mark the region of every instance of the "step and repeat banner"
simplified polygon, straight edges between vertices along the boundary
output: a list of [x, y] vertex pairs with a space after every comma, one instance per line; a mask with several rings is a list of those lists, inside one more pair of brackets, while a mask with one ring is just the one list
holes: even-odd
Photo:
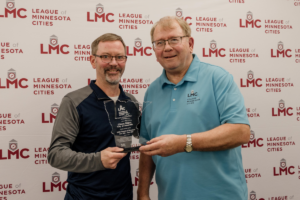
[[[63, 96], [68, 93], [85, 86], [97, 76], [89, 61], [92, 41], [104, 33], [111, 32], [122, 36], [126, 44], [128, 60], [121, 83], [125, 91], [132, 94], [141, 102], [148, 87], [162, 73], [162, 68], [156, 60], [151, 44], [150, 29], [157, 20], [166, 15], [182, 17], [190, 24], [195, 42], [194, 51], [202, 61], [223, 67], [232, 74], [244, 97], [247, 112], [251, 125], [251, 138], [249, 143], [242, 145], [243, 161], [248, 188], [248, 198], [252, 200], [273, 200], [300, 199], [300, 135], [300, 81], [299, 77], [300, 71], [300, 0], [294, 0], [196, 0], [185, 1], [179, 0], [166, 1], [150, 0], [111, 1], [105, 0], [72, 1], [0, 0], [0, 103], [0, 200], [63, 199], [67, 185], [67, 172], [52, 168], [47, 162], [47, 153], [50, 143], [53, 124]], [[139, 152], [134, 152], [130, 155], [133, 188], [135, 200], [139, 176]], [[157, 199], [157, 187], [154, 179], [150, 187], [151, 199]]]

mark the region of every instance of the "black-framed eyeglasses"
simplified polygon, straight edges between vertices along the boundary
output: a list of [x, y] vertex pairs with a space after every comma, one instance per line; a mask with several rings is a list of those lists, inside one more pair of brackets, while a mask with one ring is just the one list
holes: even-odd
[[127, 60], [127, 56], [118, 56], [104, 55], [100, 55], [92, 54], [96, 57], [97, 57], [101, 58], [102, 62], [109, 63], [111, 62], [114, 57], [116, 61], [116, 62], [121, 63], [125, 62]]
[[188, 37], [190, 36], [177, 36], [179, 37], [174, 37], [167, 39], [169, 40], [160, 40], [154, 41], [152, 42], [154, 49], [160, 50], [164, 48], [166, 43], [166, 41], [168, 41], [168, 44], [172, 47], [177, 46], [175, 45], [181, 44], [182, 40], [183, 37]]

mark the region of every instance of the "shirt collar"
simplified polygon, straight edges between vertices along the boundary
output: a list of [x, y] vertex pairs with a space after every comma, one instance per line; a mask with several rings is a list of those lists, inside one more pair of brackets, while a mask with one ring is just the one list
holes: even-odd
[[[196, 54], [192, 54], [193, 56], [193, 60], [188, 70], [183, 78], [176, 86], [178, 86], [184, 83], [185, 81], [190, 82], [196, 82], [198, 79], [198, 73], [200, 68], [199, 65], [200, 61], [197, 56]], [[162, 87], [163, 87], [168, 84], [170, 84], [174, 85], [173, 83], [169, 81], [166, 75], [166, 72], [164, 68], [163, 71], [160, 77], [160, 82]]]
[[[91, 88], [94, 92], [98, 99], [99, 100], [109, 100], [110, 98], [94, 83], [97, 81], [93, 80], [90, 82], [90, 86]], [[130, 100], [130, 98], [124, 93], [123, 89], [119, 83], [120, 94], [118, 98], [120, 100]]]

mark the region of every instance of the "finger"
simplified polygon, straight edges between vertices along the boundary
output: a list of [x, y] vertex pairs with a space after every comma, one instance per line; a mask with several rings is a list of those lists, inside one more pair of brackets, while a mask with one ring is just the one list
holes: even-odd
[[161, 147], [160, 142], [156, 142], [154, 143], [140, 147], [140, 151], [152, 151], [160, 148]]
[[113, 152], [121, 152], [125, 150], [123, 148], [115, 147], [109, 147], [111, 148], [110, 151]]
[[161, 150], [159, 149], [151, 151], [149, 151], [141, 152], [149, 156], [160, 155], [162, 154]]
[[149, 147], [151, 145], [147, 145], [145, 146], [141, 146], [139, 149], [139, 151], [143, 152], [144, 151], [148, 151], [152, 149]]
[[161, 136], [154, 138], [147, 142], [148, 143], [153, 143], [158, 141], [161, 140]]
[[116, 159], [120, 160], [121, 159], [127, 155], [127, 153], [124, 153], [112, 152], [112, 156], [111, 154], [112, 159]]

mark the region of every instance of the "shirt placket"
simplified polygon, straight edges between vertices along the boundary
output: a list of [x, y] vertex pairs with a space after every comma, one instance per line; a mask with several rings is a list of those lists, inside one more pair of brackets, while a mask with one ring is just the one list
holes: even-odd
[[171, 85], [171, 104], [170, 111], [173, 112], [177, 111], [177, 103], [179, 99], [178, 98], [178, 87], [174, 85]]

